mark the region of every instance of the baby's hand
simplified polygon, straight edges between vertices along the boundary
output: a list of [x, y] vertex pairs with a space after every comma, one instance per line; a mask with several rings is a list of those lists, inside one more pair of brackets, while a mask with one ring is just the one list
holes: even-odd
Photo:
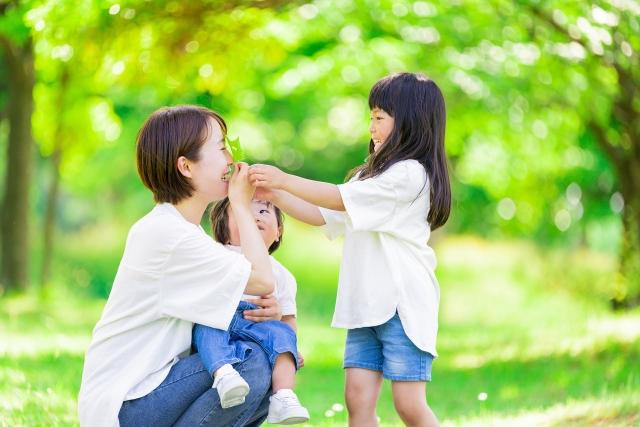
[[249, 180], [254, 187], [259, 187], [271, 189], [280, 189], [284, 187], [287, 175], [278, 168], [274, 166], [261, 164], [251, 165], [249, 172]]

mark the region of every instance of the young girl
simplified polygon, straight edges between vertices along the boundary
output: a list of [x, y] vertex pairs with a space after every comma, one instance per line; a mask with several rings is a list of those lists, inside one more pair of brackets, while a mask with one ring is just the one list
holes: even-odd
[[438, 422], [426, 402], [425, 383], [430, 380], [432, 360], [437, 356], [435, 345], [438, 321], [439, 288], [435, 275], [436, 259], [433, 251], [427, 244], [431, 231], [443, 225], [449, 217], [451, 198], [444, 145], [445, 123], [445, 104], [440, 90], [433, 81], [420, 74], [398, 73], [384, 78], [375, 84], [368, 97], [371, 114], [369, 156], [366, 163], [355, 169], [347, 183], [339, 185], [313, 181], [287, 174], [272, 166], [252, 165], [249, 172], [251, 183], [257, 187], [256, 197], [267, 198], [291, 215], [312, 225], [323, 225], [331, 238], [344, 233], [344, 246], [333, 326], [348, 328], [344, 365], [346, 372], [346, 399], [350, 426], [377, 426], [375, 408], [383, 378], [391, 380], [395, 408], [405, 424], [411, 426], [435, 426]]
[[[256, 342], [266, 351], [273, 369], [272, 378], [273, 395], [271, 396], [267, 422], [273, 424], [294, 424], [309, 421], [309, 413], [300, 403], [293, 390], [298, 357], [296, 342], [296, 281], [292, 274], [274, 258], [270, 257], [273, 273], [276, 280], [275, 294], [282, 311], [282, 321], [276, 320], [258, 323], [248, 320], [243, 314], [245, 310], [251, 310], [257, 308], [251, 302], [255, 296], [245, 295], [237, 309], [228, 331], [213, 328], [203, 325], [195, 325], [193, 332], [193, 344], [201, 358], [204, 366], [214, 378], [213, 386], [217, 389], [223, 409], [244, 403], [250, 387], [232, 365], [244, 360], [247, 350], [246, 340]], [[270, 254], [280, 246], [283, 230], [283, 216], [281, 211], [268, 201], [252, 200], [252, 209], [256, 224], [262, 235], [264, 243]], [[225, 199], [213, 206], [210, 217], [215, 240], [226, 245], [232, 251], [241, 253], [239, 230], [229, 200]]]

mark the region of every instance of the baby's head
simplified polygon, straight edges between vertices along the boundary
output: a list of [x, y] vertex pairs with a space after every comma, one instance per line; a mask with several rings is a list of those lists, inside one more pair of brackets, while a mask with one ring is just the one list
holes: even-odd
[[[280, 209], [268, 201], [256, 200], [254, 199], [251, 204], [252, 210], [256, 223], [270, 254], [274, 252], [281, 244], [283, 233], [283, 225], [284, 217]], [[228, 244], [240, 246], [240, 238], [237, 225], [231, 211], [232, 209], [228, 197], [214, 204], [211, 210], [210, 217], [214, 239], [223, 244]]]

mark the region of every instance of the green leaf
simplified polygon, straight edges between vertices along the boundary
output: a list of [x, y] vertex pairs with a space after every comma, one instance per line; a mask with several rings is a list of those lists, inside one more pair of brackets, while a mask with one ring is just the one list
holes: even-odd
[[240, 143], [239, 137], [232, 139], [227, 135], [225, 138], [225, 143], [227, 148], [231, 154], [233, 158], [234, 162], [242, 161], [244, 159], [245, 155], [244, 151]]

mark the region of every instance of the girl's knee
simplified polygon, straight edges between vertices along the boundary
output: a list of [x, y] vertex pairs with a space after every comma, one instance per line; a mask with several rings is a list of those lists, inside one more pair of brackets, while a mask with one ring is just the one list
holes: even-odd
[[352, 416], [362, 414], [375, 414], [377, 395], [368, 390], [361, 389], [360, 387], [347, 387], [345, 393], [345, 398], [347, 409], [351, 417]]

